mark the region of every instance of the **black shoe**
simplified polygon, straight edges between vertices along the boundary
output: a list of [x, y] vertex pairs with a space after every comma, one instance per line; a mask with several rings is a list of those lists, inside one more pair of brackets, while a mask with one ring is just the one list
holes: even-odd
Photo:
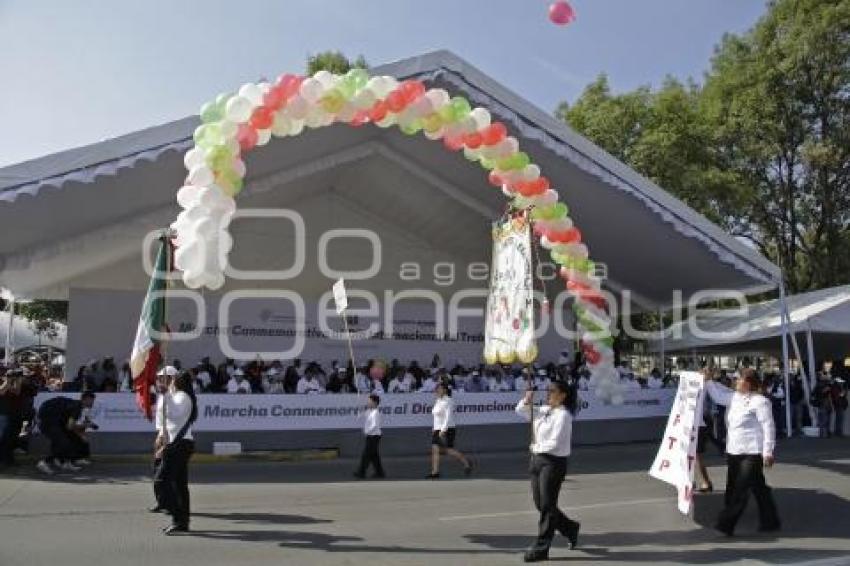
[[188, 526], [180, 525], [171, 525], [163, 529], [163, 533], [167, 536], [171, 536], [175, 534], [189, 532]]
[[577, 546], [579, 530], [580, 530], [580, 523], [576, 521], [572, 521], [567, 531], [563, 533], [568, 540], [568, 548], [571, 550], [576, 548]]
[[532, 562], [538, 562], [548, 560], [549, 549], [541, 549], [533, 547], [525, 551], [523, 559], [525, 563]]
[[166, 509], [160, 506], [159, 504], [148, 509], [148, 512], [153, 513], [166, 513]]
[[426, 478], [424, 479], [432, 479], [432, 480], [441, 478], [439, 473], [430, 473], [424, 477]]
[[715, 530], [727, 537], [731, 537], [734, 536], [734, 528], [728, 528], [723, 526], [717, 523], [714, 527]]

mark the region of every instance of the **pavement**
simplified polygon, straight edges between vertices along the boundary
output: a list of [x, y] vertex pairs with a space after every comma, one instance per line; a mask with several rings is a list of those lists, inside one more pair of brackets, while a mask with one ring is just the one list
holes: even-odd
[[[190, 467], [193, 516], [191, 533], [169, 538], [159, 533], [167, 518], [145, 511], [152, 501], [147, 465], [137, 462], [98, 461], [81, 473], [42, 477], [27, 464], [0, 476], [0, 566], [92, 565], [127, 566], [346, 565], [516, 565], [535, 531], [537, 518], [529, 497], [524, 453], [476, 454], [477, 471], [467, 480], [456, 462], [444, 461], [442, 480], [423, 480], [428, 467], [425, 458], [387, 458], [388, 480], [359, 481], [350, 476], [355, 462], [341, 459], [314, 461], [199, 461]], [[709, 455], [710, 473], [719, 492], [697, 497], [693, 519], [677, 513], [673, 488], [646, 475], [657, 446], [645, 444], [576, 448], [560, 501], [565, 512], [582, 523], [578, 549], [568, 550], [562, 537], [552, 547], [551, 562], [581, 564], [808, 564], [820, 566], [850, 563], [850, 441], [843, 439], [791, 439], [778, 448], [779, 462], [768, 474], [785, 526], [780, 534], [757, 534], [754, 504], [750, 505], [734, 538], [721, 537], [709, 528], [721, 504], [725, 471], [719, 454]]]

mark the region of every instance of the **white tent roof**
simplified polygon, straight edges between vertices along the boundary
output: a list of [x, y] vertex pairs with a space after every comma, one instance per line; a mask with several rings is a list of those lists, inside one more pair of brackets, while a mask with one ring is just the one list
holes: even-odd
[[[480, 167], [420, 136], [408, 137], [393, 129], [336, 125], [274, 141], [248, 155], [246, 187], [238, 199], [239, 207], [292, 208], [304, 216], [308, 233], [308, 258], [325, 228], [370, 228], [382, 237], [384, 262], [379, 276], [368, 282], [375, 290], [434, 287], [433, 278], [408, 283], [398, 277], [400, 261], [490, 262], [490, 222], [504, 211], [505, 198], [489, 185]], [[373, 69], [373, 73], [420, 79], [488, 108], [495, 118], [503, 121], [558, 189], [597, 261], [607, 263], [610, 288], [631, 290], [635, 298], [652, 308], [670, 303], [673, 288], [688, 293], [708, 287], [752, 291], [773, 288], [780, 272], [776, 266], [643, 177], [555, 119], [451, 53], [438, 51]], [[0, 169], [0, 224], [5, 228], [0, 245], [0, 284], [25, 297], [67, 298], [72, 287], [142, 289], [148, 282], [140, 266], [140, 242], [148, 231], [169, 225], [179, 211], [174, 197], [185, 176], [181, 155], [190, 148], [198, 117], [191, 117], [113, 139]], [[281, 268], [291, 265], [290, 232], [284, 223], [243, 219], [232, 226], [235, 242], [230, 263], [244, 269]], [[310, 265], [288, 288], [311, 295], [329, 288], [331, 281]], [[363, 246], [349, 242], [334, 249], [333, 265], [362, 266]]]
[[[40, 338], [34, 329], [34, 325], [28, 320], [20, 316], [16, 316], [14, 322], [12, 347], [15, 351], [25, 347], [40, 345], [49, 346], [63, 350], [66, 348], [67, 332], [66, 324], [56, 323], [57, 334], [54, 338], [50, 338], [45, 335]], [[5, 311], [0, 311], [0, 348], [5, 348], [9, 324], [9, 313]]]
[[[716, 352], [777, 352], [781, 350], [782, 325], [779, 299], [749, 305], [747, 315], [731, 317], [719, 311], [703, 312], [697, 317], [695, 329], [685, 321], [672, 327], [668, 333], [676, 338], [665, 340], [665, 352], [697, 351], [701, 353]], [[850, 349], [850, 286], [841, 286], [787, 297], [788, 308], [791, 322], [790, 331], [797, 333], [813, 332], [815, 349], [818, 356], [843, 357]], [[660, 352], [660, 342], [653, 342], [651, 350]], [[805, 342], [798, 342], [802, 354], [806, 349]]]

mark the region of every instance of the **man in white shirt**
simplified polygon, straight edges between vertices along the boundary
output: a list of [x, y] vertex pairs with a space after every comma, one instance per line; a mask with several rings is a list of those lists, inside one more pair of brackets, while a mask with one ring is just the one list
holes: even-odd
[[307, 371], [304, 375], [298, 382], [296, 392], [299, 394], [314, 394], [323, 392], [323, 389], [316, 379], [312, 371]]
[[436, 390], [437, 382], [435, 378], [437, 372], [437, 368], [433, 368], [429, 371], [431, 372], [426, 379], [423, 380], [419, 392], [433, 392]]
[[196, 369], [197, 373], [195, 378], [200, 385], [202, 391], [206, 392], [210, 388], [212, 379], [211, 376], [207, 370], [205, 365], [199, 364]]
[[242, 369], [237, 368], [233, 373], [227, 384], [227, 392], [230, 394], [249, 394], [251, 391], [250, 383], [244, 379], [244, 373]]
[[358, 368], [358, 369], [355, 375], [354, 384], [356, 389], [358, 393], [369, 393], [371, 389], [368, 376], [365, 373], [362, 368]]
[[373, 478], [385, 478], [385, 473], [380, 459], [379, 450], [379, 444], [382, 436], [381, 425], [381, 416], [379, 408], [380, 402], [380, 396], [374, 393], [369, 395], [367, 403], [367, 407], [364, 414], [364, 425], [363, 430], [365, 438], [365, 443], [359, 467], [353, 475], [359, 479], [363, 479], [369, 466], [372, 465], [373, 469]]
[[406, 371], [403, 377], [402, 382], [407, 392], [413, 392], [416, 388], [416, 379], [414, 375], [410, 371]]
[[407, 384], [400, 373], [396, 373], [389, 383], [388, 388], [388, 392], [392, 394], [397, 393], [408, 393], [409, 391]]
[[713, 374], [707, 371], [706, 392], [716, 404], [726, 406], [727, 438], [726, 444], [727, 460], [727, 483], [724, 506], [714, 528], [728, 536], [732, 536], [738, 520], [746, 506], [750, 491], [752, 491], [758, 505], [760, 522], [759, 530], [765, 532], [778, 531], [781, 525], [771, 491], [764, 478], [763, 468], [772, 466], [774, 462], [775, 432], [771, 402], [759, 392], [759, 381], [754, 369], [748, 368], [742, 370], [733, 390], [713, 381]]

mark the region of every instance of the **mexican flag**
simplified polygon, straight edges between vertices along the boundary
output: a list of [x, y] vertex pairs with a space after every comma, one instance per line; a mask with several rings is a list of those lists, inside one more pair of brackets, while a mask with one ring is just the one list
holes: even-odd
[[160, 240], [160, 247], [157, 255], [155, 267], [142, 308], [130, 362], [134, 388], [138, 405], [148, 419], [152, 420], [152, 413], [150, 389], [155, 382], [158, 368], [161, 360], [160, 345], [162, 334], [168, 331], [166, 320], [166, 295], [167, 284], [166, 275], [170, 273], [172, 244], [168, 238], [164, 236]]

